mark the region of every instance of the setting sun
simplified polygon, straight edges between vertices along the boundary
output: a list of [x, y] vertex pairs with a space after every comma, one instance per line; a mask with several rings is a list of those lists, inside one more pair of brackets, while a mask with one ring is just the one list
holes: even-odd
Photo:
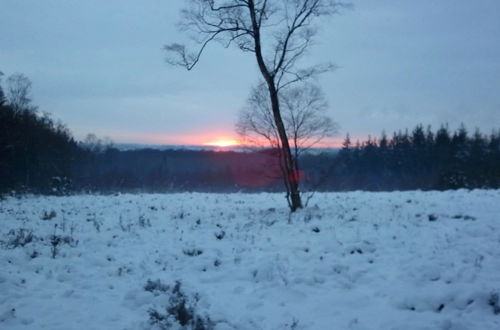
[[236, 140], [226, 139], [219, 139], [217, 140], [216, 140], [204, 143], [204, 145], [218, 147], [225, 148], [223, 147], [228, 147], [237, 146], [241, 144]]

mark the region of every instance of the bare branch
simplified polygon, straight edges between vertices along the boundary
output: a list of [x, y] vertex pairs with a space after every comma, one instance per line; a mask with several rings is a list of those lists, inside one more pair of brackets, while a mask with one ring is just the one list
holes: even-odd
[[[225, 48], [233, 44], [243, 51], [256, 53], [260, 51], [262, 58], [262, 66], [266, 68], [271, 78], [282, 76], [284, 72], [289, 71], [299, 58], [304, 55], [316, 33], [316, 28], [312, 26], [313, 19], [320, 16], [327, 16], [337, 13], [340, 9], [348, 7], [345, 3], [331, 0], [288, 0], [284, 1], [256, 0], [187, 0], [187, 6], [182, 12], [182, 19], [179, 26], [182, 31], [187, 32], [191, 40], [197, 47], [197, 51], [190, 51], [186, 45], [178, 43], [167, 44], [164, 49], [167, 53], [166, 61], [170, 64], [182, 66], [190, 70], [198, 63], [207, 46], [213, 41], [221, 43]], [[269, 47], [264, 48], [265, 44]]]
[[323, 64], [318, 64], [304, 69], [300, 69], [296, 71], [283, 70], [280, 76], [277, 81], [277, 87], [278, 91], [290, 86], [295, 83], [301, 82], [304, 83], [308, 80], [316, 77], [323, 73], [333, 71], [339, 67], [335, 65], [330, 63], [325, 63]]
[[[318, 86], [310, 84], [302, 84], [297, 87], [281, 91], [280, 96], [282, 108], [282, 115], [287, 135], [294, 147], [296, 156], [337, 133], [337, 124], [327, 115], [328, 105], [323, 94]], [[265, 84], [261, 83], [253, 89], [245, 107], [241, 111], [236, 126], [236, 131], [244, 141], [257, 145], [263, 145], [267, 144], [274, 147], [280, 145], [280, 140], [274, 120], [271, 105], [268, 98]]]
[[16, 111], [28, 110], [35, 111], [36, 107], [31, 106], [31, 91], [32, 83], [30, 79], [24, 75], [19, 73], [15, 73], [8, 77], [6, 81], [7, 85], [6, 94], [7, 103]]

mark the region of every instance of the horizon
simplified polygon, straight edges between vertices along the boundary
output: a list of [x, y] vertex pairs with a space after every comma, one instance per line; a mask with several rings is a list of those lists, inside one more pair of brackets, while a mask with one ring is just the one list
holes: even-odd
[[[100, 140], [109, 139], [112, 144], [119, 145], [128, 145], [164, 147], [169, 146], [202, 147], [223, 149], [238, 148], [268, 148], [270, 145], [262, 144], [259, 145], [243, 144], [235, 134], [235, 138], [229, 138], [223, 137], [214, 139], [208, 142], [183, 142], [175, 143], [164, 142], [157, 140], [146, 141], [142, 140], [135, 141], [127, 140], [114, 140], [108, 136], [97, 136]], [[477, 127], [473, 128], [461, 123], [453, 127], [446, 123], [441, 124], [434, 127], [431, 125], [425, 126], [420, 123], [412, 127], [405, 127], [390, 132], [382, 129], [379, 135], [354, 136], [347, 132], [352, 144], [360, 143], [361, 144], [369, 140], [369, 139], [378, 141], [384, 133], [390, 141], [395, 133], [409, 131], [409, 133], [418, 126], [421, 126], [425, 129], [429, 128], [434, 133], [442, 127], [447, 128], [451, 135], [463, 127], [465, 128], [469, 136], [473, 134], [475, 130], [479, 130], [481, 134], [486, 135], [494, 134], [500, 130], [500, 128], [494, 128], [490, 131], [483, 131]], [[340, 149], [347, 135], [343, 136], [339, 136], [329, 139], [324, 142], [314, 146], [310, 149]], [[215, 141], [222, 141], [230, 140], [236, 143], [229, 145], [217, 145]], [[81, 138], [74, 137], [77, 141], [84, 142], [85, 137], [94, 133], [90, 133]]]
[[[198, 145], [194, 144], [156, 144], [134, 143], [115, 143], [112, 141], [112, 146], [128, 147], [141, 148], [149, 148], [147, 147], [164, 149], [173, 148], [195, 148], [196, 150], [201, 149], [213, 150], [222, 151], [227, 151], [247, 149], [269, 149], [273, 147], [268, 146], [246, 145], [241, 144], [237, 145], [219, 146], [218, 145], [202, 144]], [[316, 147], [306, 148], [311, 150], [322, 149], [340, 149], [342, 146], [314, 146]]]

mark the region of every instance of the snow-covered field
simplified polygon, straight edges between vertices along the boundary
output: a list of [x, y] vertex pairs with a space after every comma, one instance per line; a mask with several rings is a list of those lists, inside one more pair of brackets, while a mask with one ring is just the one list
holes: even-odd
[[73, 329], [177, 329], [182, 322], [186, 329], [440, 329], [500, 329], [500, 191], [462, 191], [448, 192], [367, 193], [363, 192], [317, 194], [306, 209], [290, 217], [282, 194], [199, 194], [137, 195], [9, 198], [0, 202], [0, 329], [68, 330]]

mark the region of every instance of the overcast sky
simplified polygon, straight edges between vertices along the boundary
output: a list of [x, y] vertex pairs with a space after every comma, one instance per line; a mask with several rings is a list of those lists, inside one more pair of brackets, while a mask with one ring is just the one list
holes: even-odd
[[[89, 133], [110, 137], [117, 142], [162, 143], [169, 144], [200, 143], [219, 137], [234, 137], [234, 123], [251, 87], [258, 79], [257, 65], [251, 54], [242, 54], [236, 49], [224, 49], [215, 44], [209, 48], [197, 68], [190, 72], [165, 64], [162, 46], [170, 42], [184, 40], [175, 27], [184, 0], [2, 0], [2, 17], [0, 21], [0, 69], [6, 76], [19, 71], [32, 78], [34, 103], [68, 125], [78, 139]], [[436, 127], [447, 122], [453, 129], [463, 122], [472, 130], [477, 127], [488, 133], [493, 129], [500, 128], [500, 0], [420, 0], [360, 0], [354, 2], [355, 8], [333, 18], [323, 25], [315, 47], [310, 53], [310, 61], [330, 61], [338, 65], [339, 69], [322, 77], [320, 82], [328, 98], [331, 116], [340, 124], [340, 139], [348, 132], [359, 138], [411, 127], [419, 123]]]

